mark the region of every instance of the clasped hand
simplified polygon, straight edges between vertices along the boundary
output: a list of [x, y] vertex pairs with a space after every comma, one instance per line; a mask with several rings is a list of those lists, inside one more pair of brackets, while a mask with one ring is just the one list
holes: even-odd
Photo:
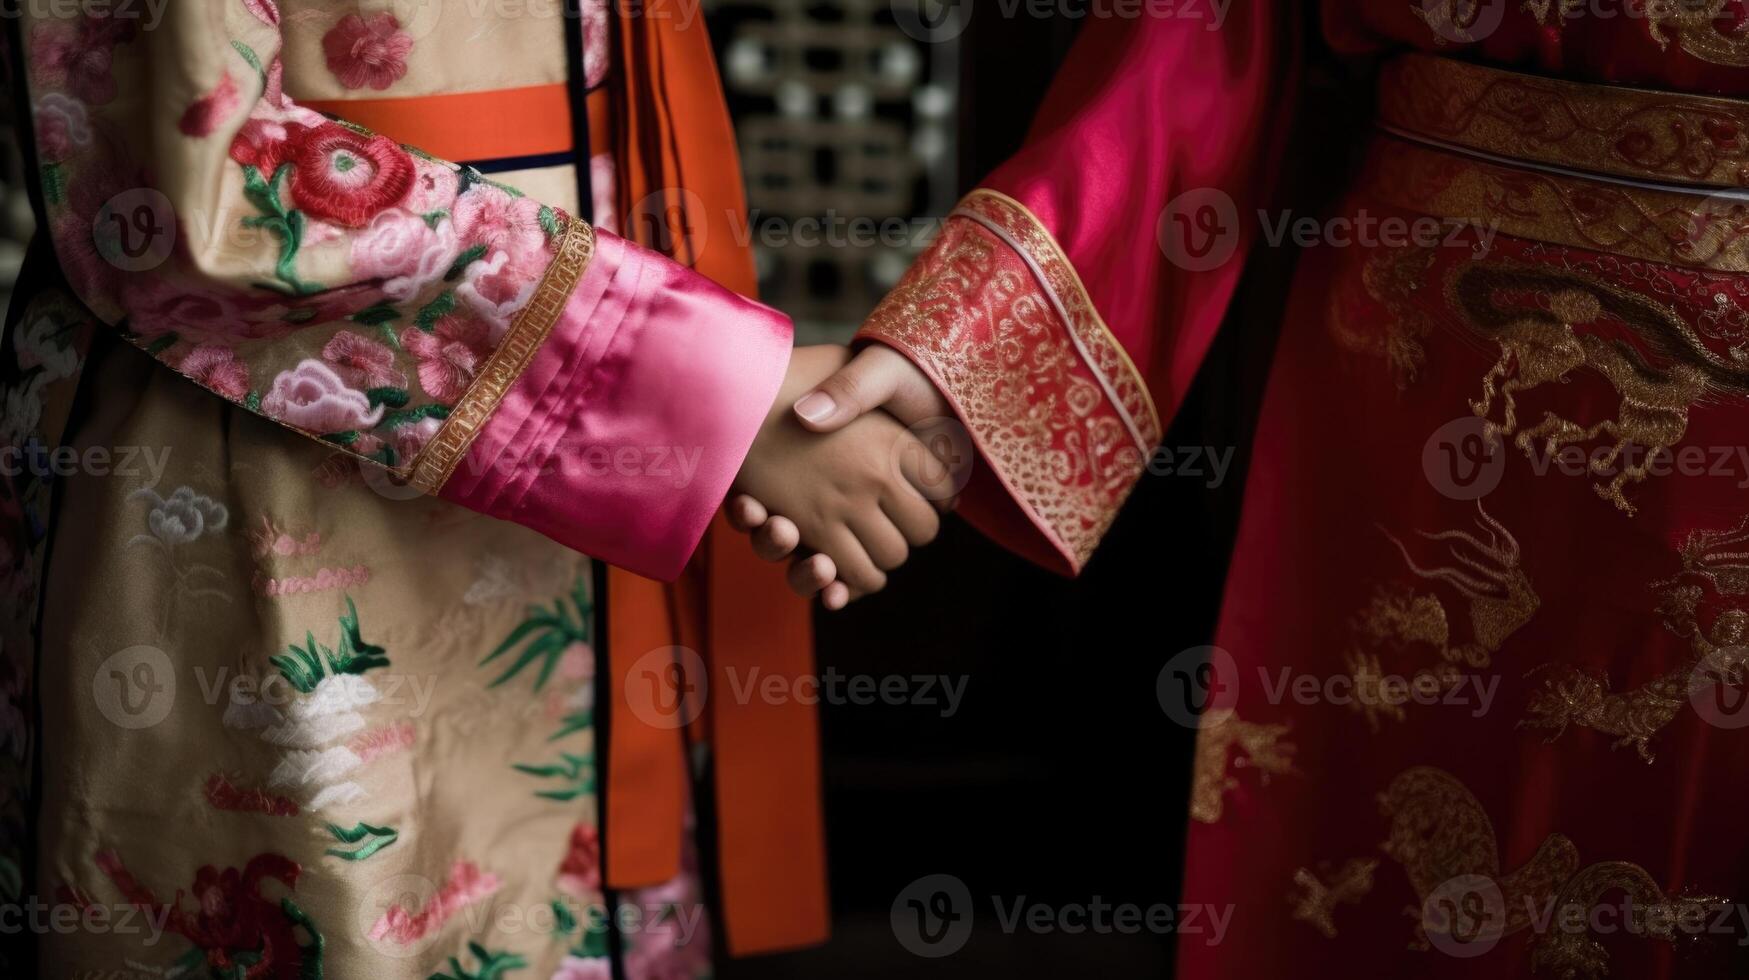
[[928, 544], [940, 530], [939, 513], [952, 507], [952, 476], [907, 426], [950, 414], [946, 401], [920, 369], [895, 350], [875, 343], [854, 355], [839, 345], [800, 346], [794, 351], [781, 389], [745, 460], [725, 509], [732, 526], [750, 534], [755, 552], [767, 561], [791, 561], [787, 582], [799, 596], [820, 595], [826, 608], [840, 609], [852, 599], [884, 588], [887, 573], [906, 562], [911, 548]]

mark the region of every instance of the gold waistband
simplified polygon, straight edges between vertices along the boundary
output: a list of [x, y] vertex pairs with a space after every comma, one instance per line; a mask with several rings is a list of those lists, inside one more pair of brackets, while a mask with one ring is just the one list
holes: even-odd
[[1749, 101], [1551, 79], [1492, 68], [1419, 52], [1395, 58], [1384, 67], [1379, 81], [1378, 118], [1382, 126], [1425, 139], [1500, 157], [1627, 179], [1691, 186], [1700, 190], [1749, 186]]
[[1375, 140], [1359, 187], [1365, 195], [1400, 208], [1463, 221], [1514, 236], [1680, 266], [1737, 272], [1749, 270], [1749, 103], [1538, 78], [1419, 53], [1394, 59], [1381, 74], [1378, 123], [1387, 134]]

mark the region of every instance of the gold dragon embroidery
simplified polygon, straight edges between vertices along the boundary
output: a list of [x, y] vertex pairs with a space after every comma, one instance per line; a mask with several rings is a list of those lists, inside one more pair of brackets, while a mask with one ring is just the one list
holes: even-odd
[[1245, 722], [1229, 709], [1209, 712], [1198, 732], [1193, 767], [1193, 782], [1190, 807], [1191, 819], [1206, 823], [1217, 823], [1223, 815], [1225, 793], [1239, 786], [1237, 778], [1228, 774], [1229, 759], [1233, 768], [1255, 767], [1264, 783], [1272, 775], [1285, 775], [1294, 771], [1292, 761], [1294, 746], [1283, 739], [1289, 730], [1288, 725]]
[[1749, 588], [1749, 517], [1727, 531], [1694, 530], [1677, 551], [1683, 568], [1674, 578], [1652, 583], [1661, 600], [1658, 609], [1669, 632], [1689, 640], [1692, 656], [1654, 680], [1626, 692], [1609, 692], [1607, 679], [1567, 664], [1546, 664], [1531, 673], [1543, 675], [1543, 686], [1532, 698], [1520, 727], [1551, 729], [1550, 742], [1561, 735], [1568, 725], [1576, 725], [1619, 737], [1612, 747], [1633, 746], [1648, 764], [1655, 760], [1649, 741], [1698, 696], [1718, 686], [1742, 683], [1749, 660], [1749, 611], [1735, 604], [1719, 612], [1706, 627], [1702, 627], [1700, 608], [1709, 588], [1715, 595], [1739, 603]]
[[[1539, 450], [1547, 456], [1603, 438], [1607, 444], [1589, 453], [1587, 467], [1594, 474], [1611, 478], [1593, 485], [1598, 495], [1631, 516], [1636, 509], [1622, 491], [1648, 476], [1653, 458], [1679, 442], [1687, 431], [1690, 411], [1716, 377], [1688, 326], [1673, 313], [1642, 298], [1563, 273], [1506, 266], [1469, 265], [1456, 269], [1449, 286], [1450, 301], [1464, 314], [1471, 329], [1499, 345], [1499, 357], [1483, 377], [1481, 396], [1469, 404], [1488, 437], [1515, 436], [1514, 443], [1532, 459]], [[1597, 371], [1614, 387], [1620, 399], [1617, 417], [1586, 426], [1548, 411], [1536, 425], [1519, 429], [1518, 395], [1548, 384], [1566, 383], [1581, 367]], [[1665, 367], [1655, 367], [1633, 343], [1604, 336], [1601, 323], [1595, 333], [1576, 330], [1602, 319], [1623, 324], [1653, 351], [1673, 355]], [[1646, 450], [1635, 459], [1627, 453], [1631, 445]]]
[[1344, 656], [1357, 694], [1348, 702], [1377, 731], [1381, 717], [1402, 721], [1404, 708], [1381, 695], [1384, 674], [1379, 652], [1431, 647], [1437, 659], [1417, 667], [1412, 681], [1450, 692], [1468, 669], [1486, 669], [1511, 635], [1528, 623], [1541, 602], [1521, 564], [1520, 545], [1506, 527], [1489, 515], [1478, 500], [1477, 534], [1464, 530], [1416, 533], [1426, 541], [1447, 542], [1452, 564], [1428, 569], [1418, 565], [1401, 539], [1384, 532], [1402, 555], [1409, 571], [1425, 581], [1444, 583], [1468, 601], [1468, 637], [1455, 642], [1445, 605], [1438, 596], [1397, 585], [1378, 586], [1370, 603], [1351, 623], [1358, 645]]
[[[1749, 67], [1749, 43], [1733, 27], [1732, 0], [1662, 0], [1641, 5], [1650, 38], [1667, 52], [1672, 42], [1695, 58], [1714, 64], [1733, 67]], [[1563, 28], [1567, 21], [1581, 17], [1588, 9], [1587, 0], [1523, 0], [1521, 7], [1535, 18], [1539, 25]], [[1473, 21], [1476, 15], [1472, 10], [1466, 23]], [[1422, 13], [1422, 20], [1428, 20], [1430, 15]], [[1467, 0], [1469, 6], [1475, 7], [1474, 0]]]
[[[1727, 900], [1705, 895], [1668, 896], [1644, 868], [1625, 861], [1604, 861], [1582, 867], [1577, 847], [1565, 834], [1548, 833], [1523, 865], [1504, 872], [1492, 820], [1470, 789], [1454, 775], [1434, 767], [1416, 766], [1399, 773], [1377, 798], [1381, 814], [1389, 823], [1381, 851], [1401, 867], [1418, 902], [1404, 910], [1416, 923], [1411, 949], [1426, 950], [1449, 943], [1471, 943], [1475, 934], [1500, 939], [1538, 924], [1530, 949], [1533, 970], [1566, 980], [1596, 980], [1608, 974], [1608, 955], [1590, 932], [1591, 911], [1619, 891], [1634, 910], [1636, 933], [1674, 943], [1677, 923], [1691, 921]], [[1352, 859], [1327, 885], [1301, 867], [1295, 874], [1294, 916], [1334, 939], [1336, 931], [1328, 913], [1338, 900], [1359, 903], [1371, 890], [1376, 859]]]

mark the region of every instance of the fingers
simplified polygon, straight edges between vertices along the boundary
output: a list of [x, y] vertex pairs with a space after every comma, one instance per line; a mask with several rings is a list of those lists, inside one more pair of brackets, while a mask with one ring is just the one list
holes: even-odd
[[886, 575], [876, 564], [856, 534], [846, 525], [837, 525], [829, 530], [822, 540], [820, 549], [832, 557], [837, 571], [837, 579], [855, 592], [867, 594], [878, 591], [886, 585]]
[[844, 583], [835, 581], [829, 584], [821, 593], [822, 604], [829, 610], [839, 610], [844, 608], [852, 598], [851, 591]]
[[793, 408], [805, 427], [817, 432], [834, 431], [889, 400], [905, 376], [891, 361], [877, 353], [886, 348], [870, 347], [861, 352], [818, 386], [795, 402]]
[[905, 537], [881, 509], [854, 516], [850, 522], [851, 529], [875, 565], [883, 571], [891, 571], [902, 566], [909, 556], [909, 545]]
[[753, 531], [751, 536], [754, 552], [760, 558], [767, 561], [780, 561], [790, 556], [800, 544], [800, 532], [796, 525], [789, 519], [780, 515], [773, 515], [764, 524]]
[[903, 536], [906, 542], [913, 547], [919, 547], [929, 544], [940, 531], [940, 518], [935, 506], [909, 487], [902, 487], [894, 490], [883, 496], [881, 503], [882, 511]]
[[958, 493], [961, 474], [955, 467], [944, 461], [912, 433], [907, 432], [900, 436], [894, 450], [894, 457], [902, 477], [917, 494], [928, 501], [939, 511], [948, 511]]
[[742, 533], [748, 533], [765, 524], [768, 517], [768, 512], [761, 502], [746, 494], [740, 494], [732, 498], [725, 507], [725, 516], [733, 529]]
[[835, 563], [829, 555], [817, 553], [796, 560], [790, 566], [786, 574], [788, 583], [793, 592], [804, 598], [809, 598], [834, 583], [837, 573]]

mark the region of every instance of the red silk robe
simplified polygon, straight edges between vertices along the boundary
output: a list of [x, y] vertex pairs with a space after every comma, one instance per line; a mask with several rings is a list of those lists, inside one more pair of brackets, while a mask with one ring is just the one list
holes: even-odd
[[[1718, 976], [1742, 967], [1749, 869], [1734, 775], [1749, 764], [1741, 690], [1749, 609], [1749, 386], [1749, 104], [1727, 97], [1749, 90], [1749, 40], [1740, 3], [1600, 19], [1585, 4], [1370, 0], [1323, 5], [1323, 34], [1340, 52], [1379, 55], [1377, 120], [1357, 172], [1303, 249], [1261, 415], [1214, 652], [1171, 656], [1161, 677], [1162, 708], [1198, 730], [1183, 899], [1227, 929], [1177, 937], [1180, 978]], [[980, 450], [966, 516], [1014, 549], [1067, 571], [1085, 562], [1148, 461], [1272, 215], [1260, 213], [1291, 93], [1297, 14], [1288, 4], [1235, 3], [1218, 31], [1190, 17], [1089, 22], [1025, 147], [969, 197], [862, 333], [907, 353], [948, 394]]]

